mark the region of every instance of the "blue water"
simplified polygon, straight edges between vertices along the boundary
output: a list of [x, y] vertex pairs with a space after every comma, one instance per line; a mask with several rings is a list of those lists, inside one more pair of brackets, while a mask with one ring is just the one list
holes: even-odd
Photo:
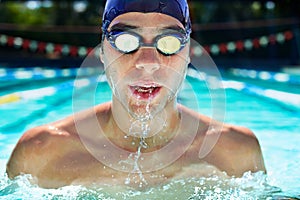
[[[251, 199], [277, 199], [300, 198], [300, 175], [299, 171], [300, 161], [300, 109], [290, 108], [284, 102], [282, 103], [255, 95], [244, 90], [240, 91], [233, 88], [226, 88], [226, 113], [225, 122], [248, 127], [254, 131], [260, 142], [268, 173], [267, 176], [260, 173], [246, 173], [242, 178], [223, 179], [216, 177], [197, 179], [180, 180], [143, 191], [136, 191], [125, 187], [115, 188], [97, 188], [89, 189], [78, 186], [69, 186], [58, 189], [43, 189], [30, 185], [25, 177], [20, 177], [16, 180], [12, 181], [7, 178], [5, 172], [5, 166], [13, 148], [24, 131], [35, 126], [51, 122], [72, 114], [73, 77], [57, 79], [49, 79], [41, 84], [35, 84], [18, 80], [10, 80], [10, 87], [0, 88], [0, 94], [3, 95], [35, 89], [40, 92], [44, 88], [55, 87], [64, 87], [63, 91], [57, 90], [52, 94], [47, 89], [45, 95], [29, 98], [24, 98], [20, 100], [0, 105], [0, 199], [130, 199]], [[193, 85], [199, 99], [200, 109], [204, 114], [210, 115], [210, 109], [206, 109], [210, 103], [208, 91], [205, 82], [189, 77], [188, 81]], [[240, 81], [262, 87], [269, 87], [280, 90], [292, 87], [287, 83], [281, 83], [276, 85], [262, 80], [251, 81], [246, 78], [239, 78], [224, 74], [225, 79]], [[99, 82], [97, 89], [96, 102], [100, 103], [109, 100], [111, 95], [107, 83]], [[77, 97], [84, 107], [90, 104], [84, 92], [89, 87], [84, 87]], [[188, 102], [183, 92], [179, 99], [183, 102]], [[87, 80], [95, 80], [94, 76]]]

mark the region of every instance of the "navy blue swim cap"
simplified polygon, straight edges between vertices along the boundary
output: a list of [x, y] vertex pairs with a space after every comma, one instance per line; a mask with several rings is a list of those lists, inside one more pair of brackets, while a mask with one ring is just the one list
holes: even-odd
[[189, 15], [189, 10], [188, 5], [186, 0], [107, 0], [103, 15], [102, 22], [102, 31], [104, 35], [107, 33], [107, 29], [114, 18], [122, 14], [129, 12], [140, 12], [144, 13], [155, 12], [164, 14], [168, 15], [177, 19], [182, 23], [188, 35], [191, 33], [191, 23]]

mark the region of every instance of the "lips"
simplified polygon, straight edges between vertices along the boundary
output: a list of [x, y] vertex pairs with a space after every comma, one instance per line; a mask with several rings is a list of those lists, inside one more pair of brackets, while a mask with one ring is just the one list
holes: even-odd
[[130, 90], [131, 90], [133, 95], [137, 97], [139, 99], [145, 99], [145, 100], [154, 98], [159, 92], [162, 87], [156, 84], [152, 84], [153, 83], [149, 84], [138, 84], [132, 85], [130, 86]]

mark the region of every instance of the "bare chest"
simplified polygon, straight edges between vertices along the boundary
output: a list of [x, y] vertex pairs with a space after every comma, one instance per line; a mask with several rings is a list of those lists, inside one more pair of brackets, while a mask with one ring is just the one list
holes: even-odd
[[156, 170], [154, 167], [152, 171], [146, 172], [139, 166], [138, 162], [125, 170], [120, 169], [113, 166], [109, 166], [98, 160], [87, 152], [69, 152], [60, 158], [55, 160], [50, 166], [47, 173], [51, 174], [51, 180], [55, 177], [61, 181], [65, 182], [66, 185], [72, 184], [89, 185], [125, 185], [133, 187], [146, 187], [164, 183], [179, 178], [193, 177], [197, 176], [202, 177], [216, 172], [217, 169], [203, 162], [192, 162], [185, 157], [181, 157], [172, 163], [162, 168]]

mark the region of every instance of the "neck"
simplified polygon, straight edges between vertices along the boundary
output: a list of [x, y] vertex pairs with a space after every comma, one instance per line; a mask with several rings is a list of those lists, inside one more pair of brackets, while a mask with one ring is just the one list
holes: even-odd
[[159, 112], [154, 115], [149, 114], [149, 116], [145, 115], [144, 117], [138, 118], [132, 116], [116, 98], [113, 98], [112, 107], [111, 109], [112, 111], [110, 122], [111, 131], [108, 136], [112, 142], [116, 143], [120, 147], [130, 151], [136, 151], [142, 142], [145, 144], [143, 148], [144, 151], [151, 151], [162, 147], [168, 143], [173, 137], [177, 132], [178, 125], [180, 124], [180, 117], [179, 113], [177, 109], [175, 99], [167, 104], [162, 111]]

